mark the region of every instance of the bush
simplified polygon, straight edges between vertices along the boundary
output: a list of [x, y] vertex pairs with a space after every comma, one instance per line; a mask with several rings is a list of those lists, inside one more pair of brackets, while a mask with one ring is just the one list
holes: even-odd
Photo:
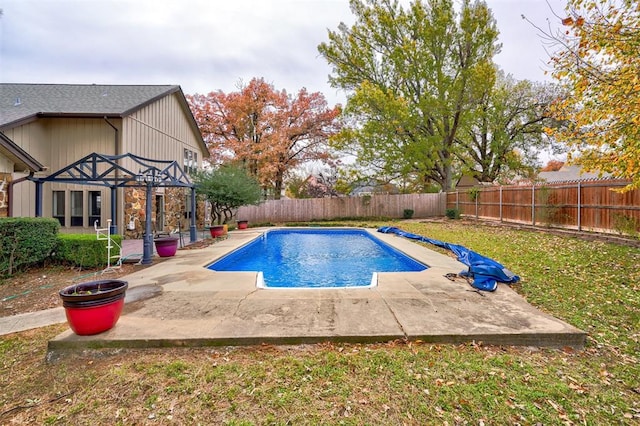
[[0, 218], [0, 275], [11, 275], [30, 266], [41, 263], [48, 258], [55, 249], [59, 223], [56, 219], [48, 218]]
[[414, 211], [415, 210], [409, 209], [404, 209], [403, 214], [403, 219], [410, 219], [413, 217]]
[[455, 208], [451, 208], [446, 210], [446, 217], [450, 219], [460, 219], [461, 215], [459, 210]]
[[[92, 268], [107, 265], [107, 257], [108, 253], [107, 246], [107, 240], [97, 240], [96, 234], [60, 234], [58, 237], [56, 251], [53, 257], [56, 262], [68, 264], [83, 268]], [[111, 255], [116, 257], [119, 253], [119, 246], [121, 246], [122, 238], [120, 235], [111, 235], [112, 241], [117, 244], [112, 247]]]

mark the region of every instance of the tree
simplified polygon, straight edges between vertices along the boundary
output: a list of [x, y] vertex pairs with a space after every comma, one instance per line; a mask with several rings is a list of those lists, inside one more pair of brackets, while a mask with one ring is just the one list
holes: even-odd
[[554, 69], [553, 76], [567, 89], [567, 95], [554, 103], [551, 110], [554, 117], [564, 122], [565, 126], [548, 130], [550, 134], [570, 147], [569, 163], [580, 163], [585, 171], [609, 173], [616, 177], [628, 179], [632, 182], [623, 191], [640, 188], [640, 73], [640, 2], [629, 0], [567, 0], [566, 15], [560, 20], [566, 31], [554, 33], [542, 32], [558, 51], [550, 58]]
[[495, 20], [484, 2], [464, 0], [460, 12], [456, 13], [452, 0], [414, 1], [405, 11], [396, 0], [351, 0], [350, 5], [357, 21], [351, 28], [341, 22], [337, 31], [329, 31], [329, 41], [319, 45], [318, 50], [333, 67], [330, 84], [350, 92], [345, 112], [351, 123], [335, 140], [335, 147], [353, 152], [367, 169], [376, 170], [383, 175], [418, 179], [425, 187], [434, 181], [443, 189], [450, 189], [452, 180], [452, 166], [457, 148], [456, 138], [476, 104], [477, 96], [493, 81], [494, 69], [492, 58], [499, 50]]
[[558, 171], [564, 166], [564, 162], [557, 160], [549, 160], [547, 164], [540, 170], [543, 172], [549, 172]]
[[464, 132], [459, 132], [458, 141], [461, 148], [456, 154], [462, 165], [461, 173], [473, 176], [480, 182], [493, 182], [501, 178], [508, 178], [512, 175], [531, 175], [539, 165], [536, 151], [542, 148], [553, 147], [553, 141], [546, 135], [544, 129], [556, 125], [549, 116], [548, 107], [558, 94], [551, 84], [532, 83], [526, 80], [518, 81], [499, 72], [495, 84], [487, 87], [480, 97], [479, 102]]
[[211, 205], [211, 223], [223, 224], [231, 220], [237, 208], [246, 205], [257, 205], [261, 200], [261, 188], [257, 181], [251, 176], [246, 171], [243, 167], [231, 164], [224, 164], [215, 169], [204, 171], [198, 171], [193, 174], [193, 180], [196, 187], [196, 193], [204, 197]]
[[339, 106], [329, 109], [323, 95], [319, 92], [309, 93], [303, 88], [294, 96], [290, 96], [284, 90], [278, 91], [261, 79], [254, 79], [239, 91], [226, 94], [221, 91], [200, 95], [188, 96], [190, 105], [209, 150], [213, 162], [218, 165], [232, 160], [244, 164], [251, 175], [257, 178], [264, 189], [272, 191], [275, 199], [279, 199], [287, 172], [303, 163], [313, 161], [330, 162], [332, 158], [328, 145], [328, 138], [339, 130], [338, 117], [340, 113]]

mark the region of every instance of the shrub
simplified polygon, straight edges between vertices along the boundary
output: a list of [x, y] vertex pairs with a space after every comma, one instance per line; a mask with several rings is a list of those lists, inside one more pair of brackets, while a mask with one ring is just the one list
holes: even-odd
[[[107, 257], [108, 253], [107, 246], [107, 240], [97, 240], [96, 234], [60, 234], [58, 237], [56, 251], [53, 257], [56, 262], [71, 264], [78, 267], [85, 268], [92, 268], [107, 264]], [[120, 235], [111, 235], [113, 242], [117, 244], [112, 247], [111, 255], [117, 257], [122, 238]]]
[[216, 169], [194, 173], [192, 177], [195, 184], [197, 193], [210, 202], [211, 206], [211, 214], [210, 223], [225, 224], [230, 221], [238, 208], [245, 205], [258, 205], [263, 197], [260, 185], [255, 178], [248, 173], [244, 168], [230, 164], [225, 164]]
[[11, 275], [30, 266], [41, 263], [50, 256], [56, 246], [56, 237], [59, 227], [59, 223], [56, 219], [48, 218], [0, 218], [0, 275]]
[[409, 209], [404, 209], [403, 214], [403, 219], [410, 219], [413, 217], [414, 211], [415, 210]]
[[639, 238], [640, 234], [640, 220], [634, 217], [628, 216], [621, 214], [613, 214], [614, 229], [621, 235], [626, 235], [635, 238]]
[[460, 213], [459, 209], [455, 208], [450, 208], [448, 209], [447, 209], [445, 214], [447, 218], [452, 219], [460, 219]]

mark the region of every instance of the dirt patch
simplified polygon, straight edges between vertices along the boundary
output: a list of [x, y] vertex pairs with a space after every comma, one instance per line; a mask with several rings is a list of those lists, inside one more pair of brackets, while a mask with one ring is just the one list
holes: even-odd
[[57, 293], [65, 287], [79, 282], [110, 278], [120, 278], [148, 266], [148, 265], [126, 264], [103, 273], [103, 268], [87, 269], [82, 269], [60, 266], [53, 266], [33, 268], [9, 278], [5, 278], [0, 281], [0, 317], [8, 316], [57, 307], [63, 305]]

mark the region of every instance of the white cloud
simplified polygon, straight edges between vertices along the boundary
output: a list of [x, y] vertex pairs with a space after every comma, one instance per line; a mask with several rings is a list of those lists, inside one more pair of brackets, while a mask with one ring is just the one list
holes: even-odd
[[[292, 93], [303, 87], [324, 93], [330, 103], [340, 102], [345, 97], [327, 84], [330, 68], [317, 52], [318, 44], [327, 40], [327, 29], [336, 29], [340, 22], [354, 22], [346, 0], [231, 0], [0, 0], [4, 13], [0, 20], [0, 80], [4, 82], [49, 83], [160, 84], [180, 84], [186, 93], [205, 93], [216, 90], [234, 91], [239, 80], [249, 81], [252, 77], [263, 77], [279, 89], [283, 88]], [[523, 13], [544, 27], [546, 16], [552, 16], [545, 0], [488, 0], [501, 30], [502, 53], [496, 58], [503, 69], [520, 79], [545, 80], [543, 69], [547, 58], [536, 30], [520, 18]], [[560, 0], [549, 0], [555, 10], [561, 10]]]

